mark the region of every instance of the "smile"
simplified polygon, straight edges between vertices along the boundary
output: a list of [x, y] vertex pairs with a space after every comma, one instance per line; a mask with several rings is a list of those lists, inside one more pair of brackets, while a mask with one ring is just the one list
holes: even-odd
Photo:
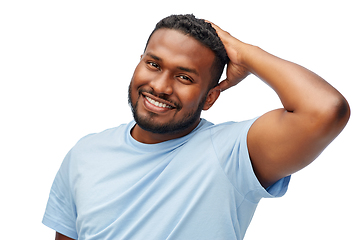
[[164, 108], [172, 109], [173, 107], [164, 103], [161, 103], [147, 96], [145, 96], [146, 100], [149, 101], [149, 102], [157, 107]]

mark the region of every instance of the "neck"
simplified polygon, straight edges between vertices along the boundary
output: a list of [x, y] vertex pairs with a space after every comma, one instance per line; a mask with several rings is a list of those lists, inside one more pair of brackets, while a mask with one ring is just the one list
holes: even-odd
[[131, 134], [133, 138], [139, 142], [147, 144], [154, 144], [174, 139], [179, 138], [185, 136], [194, 130], [199, 123], [200, 123], [200, 119], [198, 119], [195, 123], [185, 130], [182, 131], [177, 133], [170, 133], [162, 134], [154, 133], [147, 131], [143, 129], [137, 124], [135, 125], [131, 131]]

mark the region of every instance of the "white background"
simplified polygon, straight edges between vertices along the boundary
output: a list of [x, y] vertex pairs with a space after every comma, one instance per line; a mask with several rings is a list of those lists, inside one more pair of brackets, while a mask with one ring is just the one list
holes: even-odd
[[[358, 4], [356, 0], [328, 1], [305, 0], [301, 1], [258, 0], [246, 1], [125, 1], [75, 1], [5, 0], [0, 2], [0, 142], [0, 199], [1, 239], [54, 239], [54, 232], [41, 224], [51, 184], [64, 156], [77, 140], [88, 133], [97, 132], [130, 121], [132, 117], [127, 102], [127, 88], [148, 36], [159, 19], [174, 13], [194, 13], [197, 17], [209, 19], [242, 41], [256, 45], [273, 54], [304, 66], [319, 74], [341, 92], [348, 100], [352, 109], [352, 116], [346, 128], [312, 165], [293, 175], [288, 193], [282, 199], [262, 200], [246, 235], [246, 240], [269, 239], [359, 239], [360, 212], [359, 203], [359, 129], [360, 117], [359, 68], [360, 42], [359, 25], [360, 21]], [[254, 76], [250, 76], [236, 87], [222, 93], [218, 102], [202, 116], [215, 123], [231, 120], [240, 121], [260, 115], [281, 105], [275, 93]]]

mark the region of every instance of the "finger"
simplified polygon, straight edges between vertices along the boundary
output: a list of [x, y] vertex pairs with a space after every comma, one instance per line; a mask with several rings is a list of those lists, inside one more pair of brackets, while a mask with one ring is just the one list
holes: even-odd
[[210, 21], [206, 20], [205, 21], [205, 22], [210, 23], [214, 29], [215, 27], [216, 31], [218, 29], [220, 29], [217, 25]]
[[232, 87], [232, 86], [231, 82], [227, 79], [226, 79], [222, 81], [218, 84], [217, 88], [218, 87], [221, 92], [222, 92], [231, 87]]
[[203, 20], [206, 22], [210, 23], [212, 26], [216, 31], [220, 38], [222, 37], [219, 35], [222, 35], [227, 32], [223, 30], [218, 26], [212, 22], [207, 20]]

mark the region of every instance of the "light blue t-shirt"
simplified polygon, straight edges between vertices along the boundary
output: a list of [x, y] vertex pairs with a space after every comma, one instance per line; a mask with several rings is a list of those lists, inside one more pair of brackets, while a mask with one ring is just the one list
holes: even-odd
[[220, 240], [243, 239], [258, 203], [262, 197], [281, 197], [286, 191], [291, 176], [282, 179], [266, 190], [260, 184], [254, 174], [249, 157], [246, 140], [248, 130], [255, 119], [242, 122], [231, 122], [215, 125], [203, 119], [197, 128], [184, 137], [156, 144], [143, 144], [133, 139], [130, 132], [135, 122], [84, 137], [72, 148], [63, 161], [52, 186], [43, 222], [47, 226], [71, 238], [78, 239], [114, 239], [189, 240]]

